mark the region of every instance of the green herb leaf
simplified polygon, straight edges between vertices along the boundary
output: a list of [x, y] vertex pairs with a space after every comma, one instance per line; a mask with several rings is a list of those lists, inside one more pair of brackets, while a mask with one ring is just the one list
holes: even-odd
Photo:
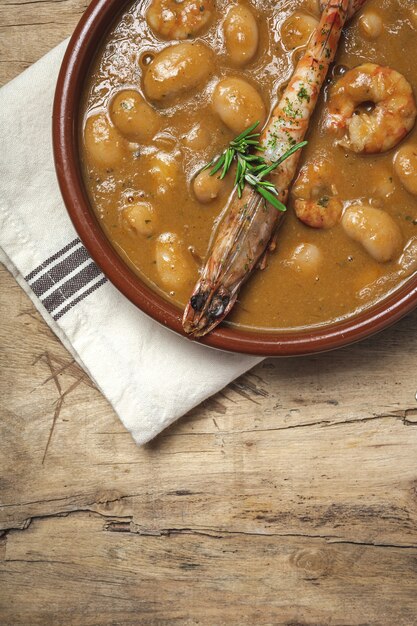
[[285, 212], [287, 209], [285, 205], [276, 198], [276, 196], [271, 193], [271, 192], [264, 188], [257, 185], [256, 189], [260, 195], [279, 211]]
[[[234, 183], [239, 197], [241, 199], [245, 184], [249, 184], [266, 200], [279, 211], [286, 211], [286, 206], [277, 199], [278, 191], [272, 182], [263, 179], [273, 171], [294, 153], [307, 145], [307, 141], [300, 142], [292, 146], [276, 161], [268, 164], [260, 153], [266, 150], [259, 142], [260, 133], [252, 133], [260, 122], [256, 122], [235, 138], [218, 158], [213, 160], [204, 167], [202, 171], [211, 168], [210, 175], [214, 175], [221, 170], [220, 179], [224, 179], [234, 161], [236, 161], [236, 171]], [[253, 154], [251, 150], [255, 150], [258, 154]]]

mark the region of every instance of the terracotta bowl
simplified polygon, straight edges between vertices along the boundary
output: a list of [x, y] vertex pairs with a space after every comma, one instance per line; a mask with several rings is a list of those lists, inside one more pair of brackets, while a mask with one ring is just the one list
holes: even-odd
[[[70, 216], [79, 235], [92, 257], [112, 283], [139, 308], [160, 323], [184, 336], [181, 323], [182, 312], [150, 289], [120, 258], [104, 234], [91, 208], [81, 174], [78, 139], [79, 123], [79, 107], [84, 84], [92, 61], [115, 18], [128, 3], [117, 0], [93, 0], [82, 18], [71, 39], [63, 61], [57, 84], [53, 115], [53, 141], [56, 170], [63, 198]], [[266, 356], [279, 356], [302, 355], [334, 349], [365, 338], [391, 325], [417, 306], [417, 276], [413, 276], [407, 283], [373, 307], [354, 317], [342, 322], [304, 331], [260, 333], [246, 332], [222, 326], [201, 341], [205, 344], [223, 350]]]

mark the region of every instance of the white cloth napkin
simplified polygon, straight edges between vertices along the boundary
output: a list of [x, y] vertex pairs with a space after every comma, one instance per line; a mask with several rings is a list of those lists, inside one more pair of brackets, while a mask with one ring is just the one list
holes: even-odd
[[56, 79], [67, 42], [63, 42], [38, 62], [0, 90], [0, 178], [2, 190], [0, 200], [0, 259], [13, 274], [52, 329], [105, 395], [137, 443], [144, 444], [185, 413], [261, 360], [247, 356], [223, 353], [191, 342], [174, 334], [147, 317], [114, 288], [91, 259], [78, 237], [66, 212], [55, 176], [51, 139], [51, 114]]

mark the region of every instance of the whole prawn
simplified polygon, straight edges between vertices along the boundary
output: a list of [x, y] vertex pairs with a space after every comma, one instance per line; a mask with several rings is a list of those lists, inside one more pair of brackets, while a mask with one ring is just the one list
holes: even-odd
[[[275, 249], [274, 235], [283, 215], [263, 199], [252, 187], [246, 186], [240, 199], [236, 193], [232, 196], [224, 219], [220, 224], [208, 258], [184, 312], [183, 327], [186, 333], [198, 338], [208, 333], [222, 321], [235, 304], [240, 288], [258, 263], [264, 268], [266, 252]], [[329, 67], [334, 58], [345, 21], [363, 5], [366, 0], [328, 0], [322, 7], [321, 19], [302, 57], [296, 67], [293, 75], [260, 138], [264, 158], [267, 163], [275, 162], [292, 147], [303, 140]], [[278, 199], [285, 204], [289, 187], [294, 177], [300, 155], [299, 150], [282, 163], [269, 177], [278, 191]]]

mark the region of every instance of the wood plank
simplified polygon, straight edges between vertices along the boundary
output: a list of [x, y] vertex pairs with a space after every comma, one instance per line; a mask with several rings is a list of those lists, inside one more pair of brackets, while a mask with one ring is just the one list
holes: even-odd
[[[333, 544], [321, 539], [301, 538], [225, 533], [210, 535], [202, 533], [172, 533], [161, 537], [137, 535], [131, 532], [125, 522], [104, 521], [99, 515], [80, 513], [65, 517], [34, 521], [26, 532], [11, 532], [8, 536], [6, 556], [0, 575], [2, 590], [14, 601], [1, 610], [6, 623], [40, 625], [62, 623], [82, 626], [116, 624], [154, 625], [183, 624], [215, 625], [270, 624], [347, 624], [351, 626], [367, 624], [412, 625], [417, 621], [417, 607], [414, 601], [417, 582], [416, 549], [380, 548], [366, 546]], [[31, 592], [35, 583], [36, 595]]]
[[89, 3], [85, 0], [1, 0], [0, 5], [0, 85], [9, 81], [70, 35]]

